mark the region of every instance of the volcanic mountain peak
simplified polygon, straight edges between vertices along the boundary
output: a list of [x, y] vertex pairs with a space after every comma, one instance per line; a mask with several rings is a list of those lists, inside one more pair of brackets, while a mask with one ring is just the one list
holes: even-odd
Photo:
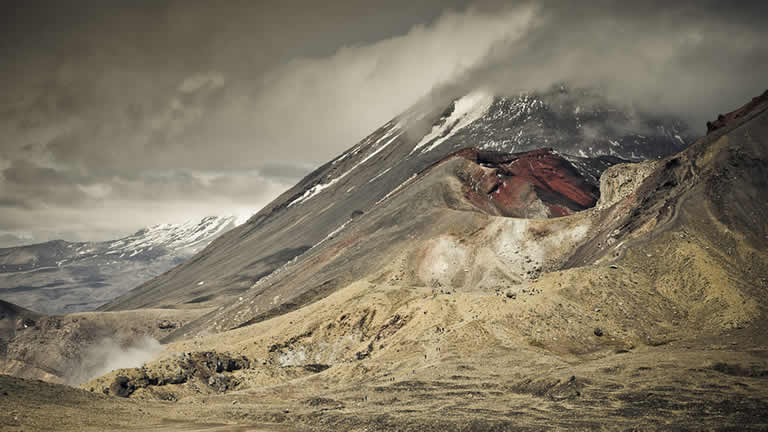
[[[605, 168], [628, 159], [654, 159], [680, 150], [687, 141], [686, 129], [679, 122], [634, 110], [622, 110], [592, 92], [559, 87], [548, 91], [509, 97], [494, 96], [484, 91], [472, 92], [436, 109], [434, 105], [425, 100], [389, 122], [336, 158], [314, 171], [255, 215], [244, 225], [224, 236], [196, 258], [194, 266], [182, 266], [106, 306], [110, 309], [146, 307], [163, 304], [186, 303], [204, 306], [211, 303], [221, 305], [238, 298], [265, 277], [292, 260], [305, 256], [356, 225], [357, 215], [365, 214], [385, 205], [405, 189], [421, 181], [425, 172], [448, 156], [468, 147], [501, 153], [525, 152], [547, 147], [554, 149], [549, 156], [525, 157], [532, 164], [496, 171], [507, 179], [496, 186], [491, 176], [485, 176], [497, 199], [475, 196], [468, 202], [475, 211], [496, 215], [546, 217], [565, 215], [592, 206], [598, 197], [599, 176]], [[544, 167], [544, 160], [551, 164], [549, 174], [533, 175], [531, 167]], [[571, 179], [556, 185], [552, 182], [561, 177]], [[288, 301], [282, 294], [277, 303]]]
[[[574, 161], [578, 158], [609, 156], [634, 161], [658, 158], [681, 150], [692, 139], [686, 126], [678, 120], [670, 120], [629, 109], [620, 109], [593, 92], [561, 86], [548, 92], [524, 94], [514, 97], [494, 96], [484, 91], [475, 91], [453, 101], [443, 111], [435, 111], [425, 101], [391, 121], [346, 152], [308, 176], [291, 191], [286, 204], [278, 204], [290, 208], [320, 196], [339, 200], [339, 189], [346, 195], [357, 196], [362, 189], [360, 176], [367, 177], [367, 182], [399, 184], [436, 161], [471, 144], [475, 149], [505, 152], [523, 152], [549, 146]], [[418, 132], [425, 121], [432, 123], [431, 130]], [[598, 181], [593, 172], [584, 172], [594, 183]]]
[[[412, 153], [427, 153], [446, 143], [450, 148], [446, 151], [454, 151], [470, 142], [478, 149], [511, 152], [521, 152], [543, 147], [552, 147], [565, 153], [586, 157], [610, 155], [634, 161], [656, 158], [679, 151], [692, 141], [692, 134], [682, 121], [649, 114], [630, 107], [620, 107], [610, 102], [595, 91], [586, 89], [571, 89], [565, 86], [558, 86], [543, 92], [522, 93], [516, 96], [495, 96], [483, 91], [476, 91], [455, 100], [440, 114], [430, 130], [413, 148]], [[413, 110], [400, 117], [400, 122], [406, 125], [416, 124], [428, 116], [423, 111]]]

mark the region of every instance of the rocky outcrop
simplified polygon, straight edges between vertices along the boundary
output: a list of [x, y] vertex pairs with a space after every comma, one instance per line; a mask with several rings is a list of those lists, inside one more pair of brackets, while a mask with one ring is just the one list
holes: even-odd
[[243, 356], [232, 356], [222, 353], [208, 351], [206, 352], [180, 353], [175, 358], [163, 361], [150, 368], [122, 369], [113, 372], [81, 387], [120, 397], [130, 397], [136, 390], [152, 387], [159, 387], [176, 384], [184, 384], [194, 379], [206, 385], [216, 392], [224, 392], [238, 386], [238, 380], [232, 376], [231, 372], [251, 368], [251, 361]]
[[604, 172], [600, 178], [600, 198], [596, 206], [599, 210], [609, 207], [634, 193], [648, 175], [658, 166], [658, 162], [654, 161], [630, 164], [620, 164], [609, 168]]
[[759, 107], [765, 102], [768, 101], [768, 89], [764, 93], [759, 96], [755, 97], [748, 103], [738, 109], [728, 113], [718, 115], [717, 119], [712, 121], [707, 121], [707, 132], [708, 134], [723, 128], [728, 125], [752, 112]]

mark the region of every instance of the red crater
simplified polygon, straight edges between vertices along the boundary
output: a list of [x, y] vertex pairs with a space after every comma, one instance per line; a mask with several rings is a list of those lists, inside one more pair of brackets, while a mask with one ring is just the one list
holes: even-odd
[[573, 165], [551, 149], [542, 149], [529, 152], [516, 154], [482, 151], [471, 148], [467, 148], [455, 153], [450, 157], [461, 157], [478, 164], [480, 169], [473, 171], [466, 180], [465, 197], [475, 206], [489, 213], [513, 217], [540, 218], [566, 216], [594, 206], [599, 198], [599, 190], [597, 186], [587, 181]]

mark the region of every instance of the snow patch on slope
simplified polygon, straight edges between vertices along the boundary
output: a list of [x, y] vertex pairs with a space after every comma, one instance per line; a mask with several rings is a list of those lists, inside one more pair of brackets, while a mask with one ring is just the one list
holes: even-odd
[[430, 146], [422, 150], [423, 153], [433, 150], [460, 130], [468, 126], [485, 115], [493, 104], [494, 96], [483, 91], [475, 91], [455, 101], [453, 112], [438, 125], [433, 126], [432, 131], [422, 138], [420, 142], [416, 144], [411, 153], [412, 154], [421, 148], [431, 143]]
[[351, 171], [363, 164], [382, 151], [402, 134], [396, 133], [400, 130], [399, 126], [394, 126], [388, 133], [376, 142], [378, 143], [386, 139], [391, 138], [372, 152], [350, 170]]
[[290, 207], [312, 198], [319, 193], [333, 185], [339, 181], [346, 176], [349, 172], [349, 171], [338, 177], [333, 179], [327, 183], [318, 184], [309, 189], [302, 195], [289, 203], [287, 207]]
[[[288, 207], [298, 204], [304, 201], [308, 200], [337, 183], [359, 167], [382, 151], [398, 138], [402, 134], [400, 124], [394, 124], [385, 134], [373, 143], [370, 147], [375, 149], [352, 167], [339, 176], [316, 185], [309, 189], [302, 195], [289, 203]], [[340, 161], [348, 156], [344, 155], [336, 161]], [[348, 154], [353, 154], [359, 152], [359, 148], [353, 153]]]
[[332, 239], [339, 233], [346, 228], [346, 227], [352, 220], [353, 219], [349, 219], [335, 229], [324, 238], [313, 246], [314, 249], [327, 241]]
[[375, 181], [379, 178], [381, 177], [392, 169], [392, 167], [390, 167], [386, 169], [378, 174], [370, 180], [369, 181], [368, 183], [371, 183]]

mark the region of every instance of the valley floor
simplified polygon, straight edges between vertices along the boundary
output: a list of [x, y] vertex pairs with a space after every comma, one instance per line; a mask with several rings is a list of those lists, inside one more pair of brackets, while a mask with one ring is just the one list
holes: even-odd
[[[634, 347], [610, 341], [610, 335], [599, 339], [598, 348], [588, 353], [554, 356], [549, 351], [483, 343], [477, 322], [467, 321], [416, 345], [403, 340], [369, 358], [342, 361], [321, 373], [309, 373], [296, 366], [275, 364], [266, 358], [263, 366], [234, 372], [242, 388], [224, 393], [199, 391], [205, 383], [164, 386], [177, 395], [179, 401], [159, 401], [138, 391], [129, 399], [104, 395], [98, 389], [94, 392], [0, 375], [0, 431], [101, 430], [229, 431], [394, 431], [663, 430], [767, 430], [768, 424], [768, 328], [757, 324], [695, 339], [672, 339]], [[246, 344], [246, 335], [254, 335], [254, 329], [246, 328], [217, 337], [222, 345], [230, 345], [233, 337]], [[458, 303], [489, 300], [502, 302], [499, 296], [466, 295], [456, 299]], [[184, 349], [188, 344], [213, 345], [214, 337], [171, 344], [171, 350]], [[419, 303], [421, 308], [440, 308], [449, 296], [438, 296]], [[477, 341], [474, 346], [465, 338], [467, 334]]]

